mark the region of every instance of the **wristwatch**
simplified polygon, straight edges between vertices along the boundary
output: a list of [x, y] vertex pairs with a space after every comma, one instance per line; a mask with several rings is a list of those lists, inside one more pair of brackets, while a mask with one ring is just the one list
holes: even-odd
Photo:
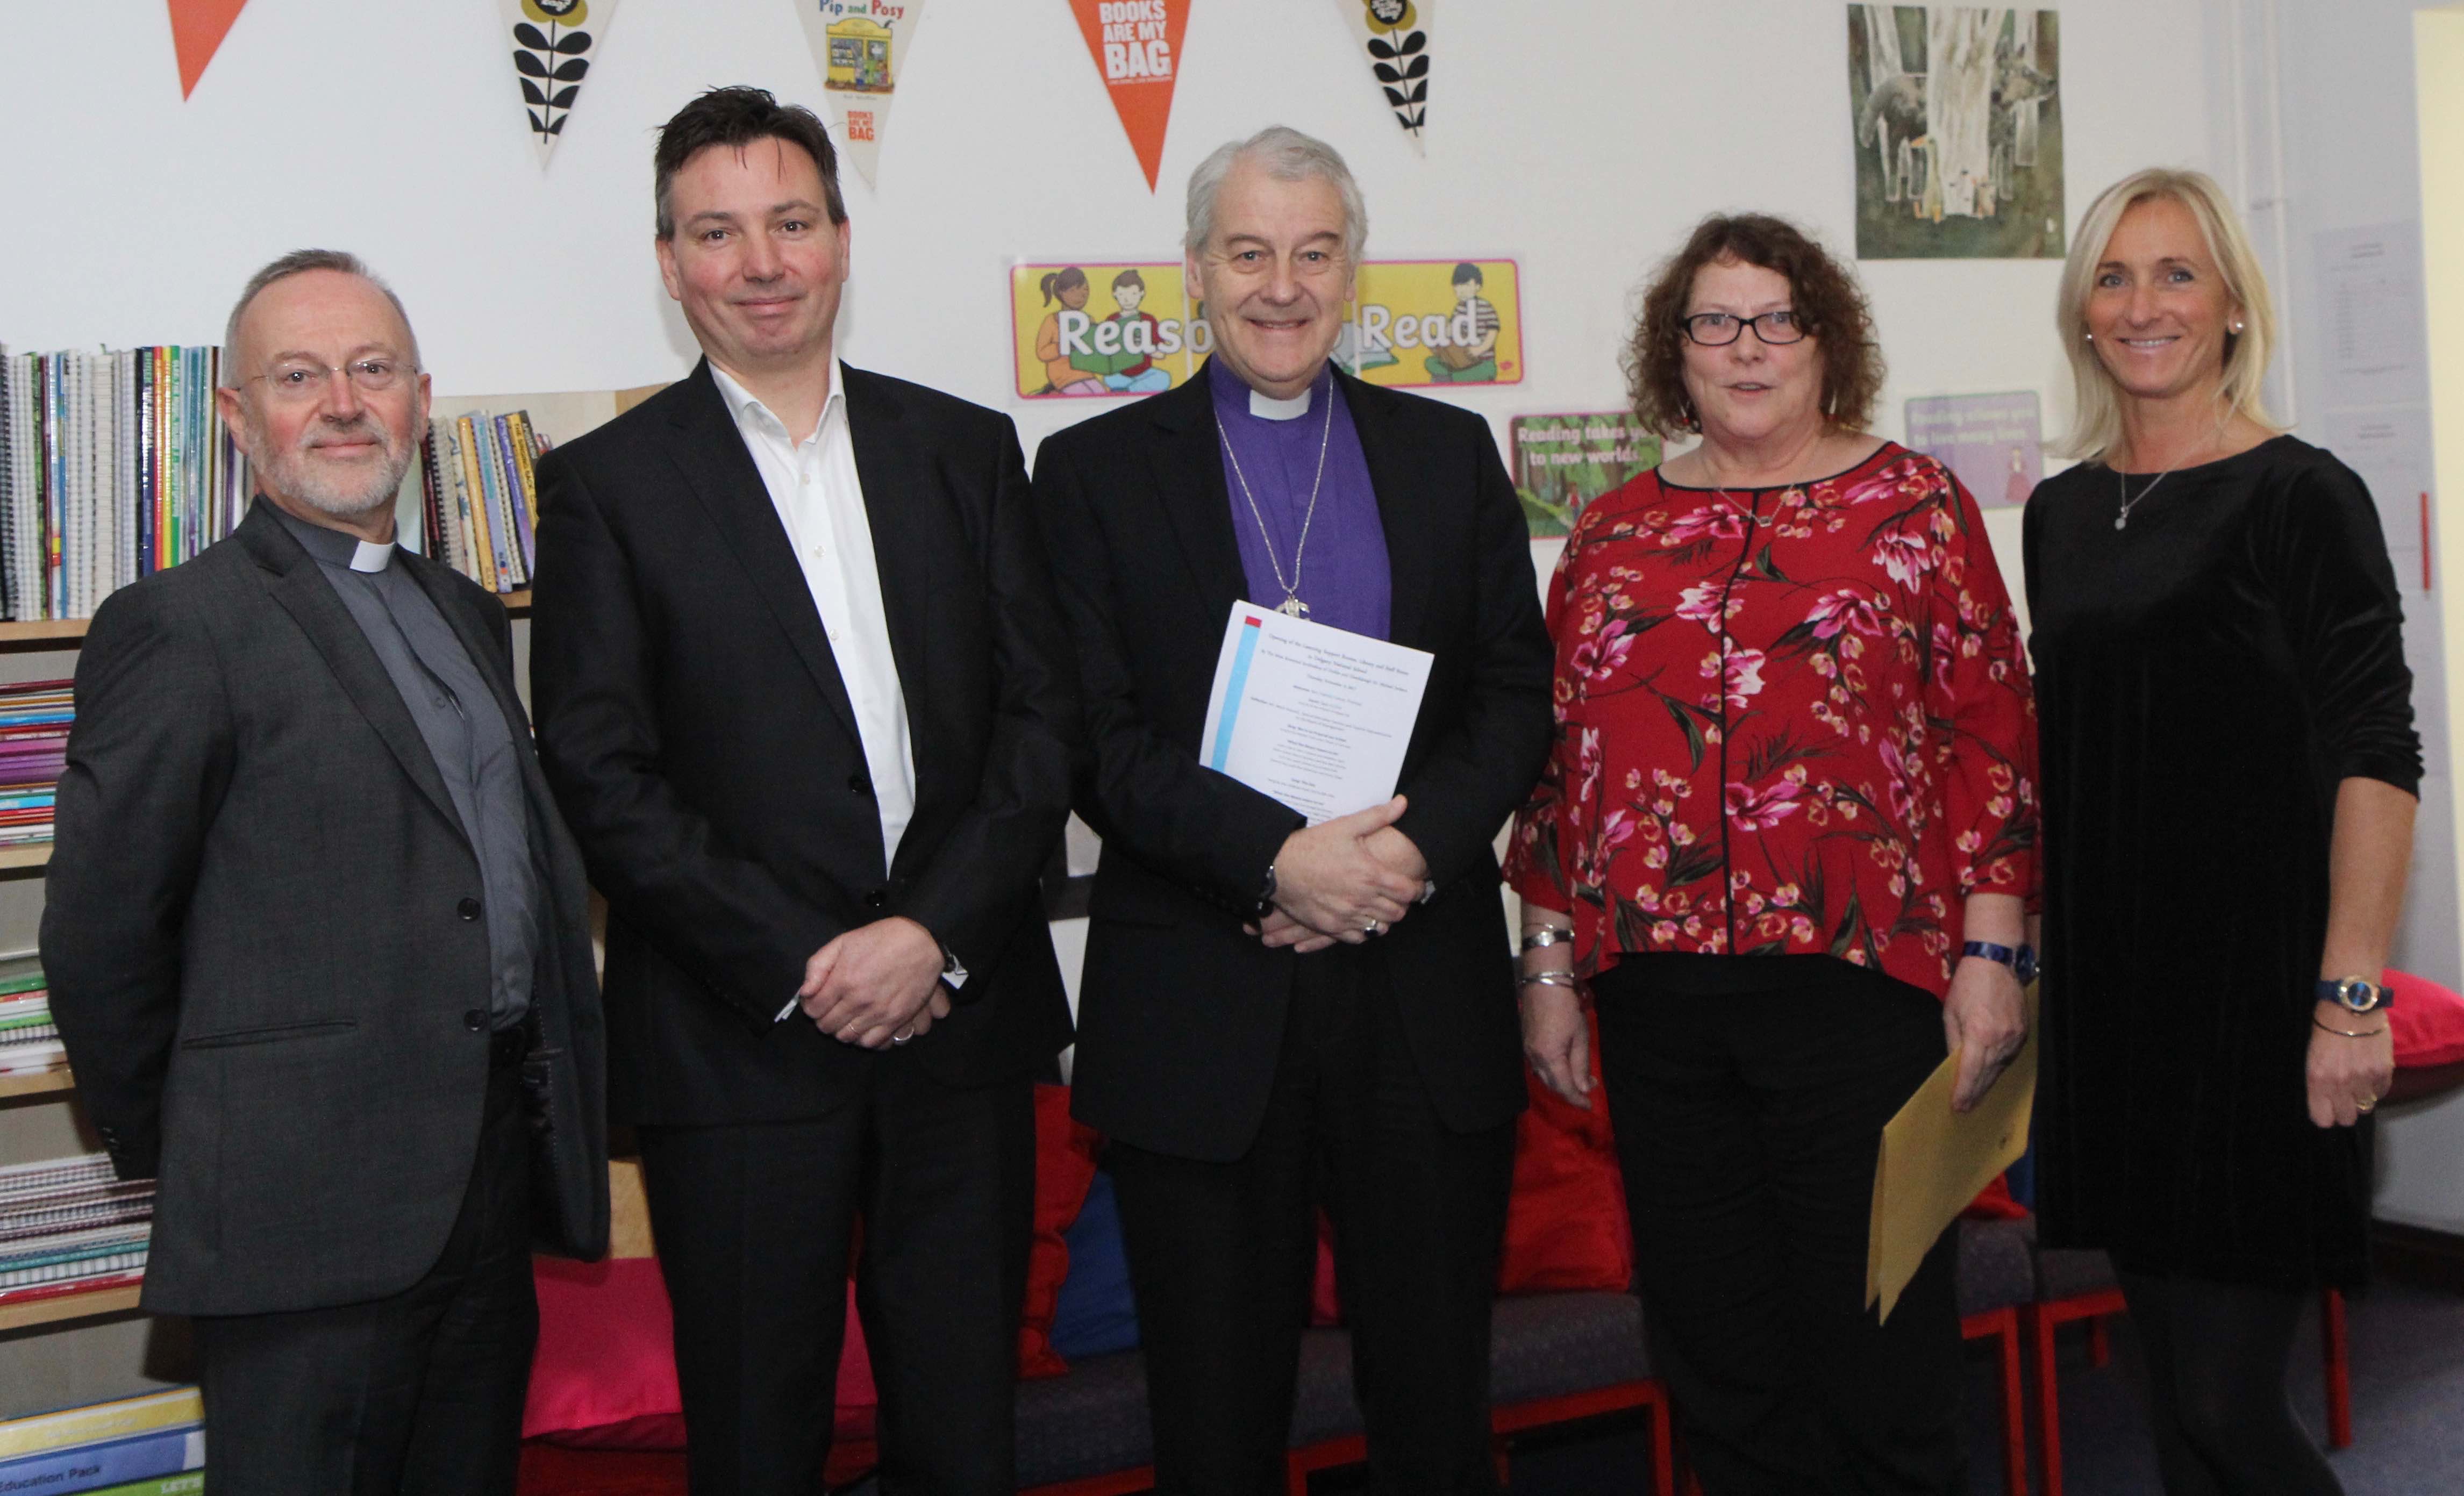
[[2383, 983], [2374, 983], [2359, 976], [2341, 979], [2321, 979], [2316, 985], [2317, 1001], [2336, 1003], [2356, 1015], [2391, 1007], [2394, 997], [2392, 989]]
[[1271, 861], [1265, 871], [1262, 890], [1252, 912], [1253, 917], [1262, 919], [1273, 913], [1278, 890], [1278, 883], [1275, 866]]
[[2038, 974], [2035, 953], [2032, 946], [2024, 944], [2014, 948], [1989, 942], [1970, 940], [1963, 944], [1962, 957], [1980, 957], [2010, 968], [2022, 986], [2035, 979]]

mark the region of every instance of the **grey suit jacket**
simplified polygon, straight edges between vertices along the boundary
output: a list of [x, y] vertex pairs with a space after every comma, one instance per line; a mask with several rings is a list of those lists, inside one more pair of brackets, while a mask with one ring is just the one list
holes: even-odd
[[[252, 512], [236, 534], [195, 559], [113, 594], [98, 611], [81, 655], [40, 944], [55, 1010], [88, 1111], [122, 1177], [160, 1176], [145, 1307], [194, 1315], [267, 1312], [361, 1302], [405, 1289], [434, 1263], [456, 1217], [475, 1156], [489, 1067], [487, 943], [478, 867], [429, 752], [372, 649], [314, 561], [268, 512]], [[580, 860], [527, 751], [522, 773], [546, 922], [533, 997], [548, 1068], [547, 1131], [534, 1132], [535, 1237], [544, 1248], [589, 1257], [604, 1250], [607, 1220], [602, 1027]], [[517, 724], [526, 720], [513, 687], [508, 617], [495, 599], [438, 563], [402, 555]]]

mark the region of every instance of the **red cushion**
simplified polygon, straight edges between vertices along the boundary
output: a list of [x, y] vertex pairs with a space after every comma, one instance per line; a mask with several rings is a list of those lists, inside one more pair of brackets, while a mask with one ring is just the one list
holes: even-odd
[[1024, 1305], [1019, 1333], [1018, 1373], [1024, 1379], [1066, 1374], [1067, 1363], [1051, 1349], [1050, 1336], [1068, 1257], [1065, 1236], [1083, 1206], [1095, 1176], [1101, 1135], [1069, 1117], [1070, 1089], [1064, 1086], [1038, 1085], [1035, 1091], [1037, 1170], [1035, 1185], [1035, 1210]]
[[[1604, 1087], [1595, 1086], [1589, 1111], [1572, 1106], [1551, 1091], [1526, 1067], [1530, 1105], [1518, 1123], [1515, 1164], [1500, 1285], [1501, 1292], [1626, 1290], [1634, 1274], [1631, 1235]], [[1592, 1049], [1594, 1077], [1598, 1080], [1596, 1021]]]
[[1960, 1213], [1967, 1219], [1983, 1221], [2025, 1219], [2030, 1212], [2010, 1194], [2006, 1176], [1997, 1175], [1974, 1199]]
[[[680, 1399], [671, 1343], [671, 1311], [655, 1258], [620, 1258], [590, 1265], [539, 1256], [533, 1265], [540, 1323], [522, 1426], [524, 1438], [548, 1437], [577, 1448], [675, 1449], [684, 1447]], [[840, 1437], [869, 1437], [876, 1394], [851, 1284], [835, 1397]]]
[[2396, 994], [2389, 1011], [2397, 1068], [2424, 1068], [2464, 1062], [2464, 995], [2419, 977], [2390, 969], [2383, 977]]
[[[681, 1405], [672, 1353], [670, 1303], [654, 1258], [613, 1259], [590, 1265], [539, 1256], [533, 1266], [539, 1308], [539, 1331], [523, 1420], [524, 1438], [586, 1429], [630, 1427], [647, 1419], [680, 1417]], [[617, 1447], [679, 1447], [629, 1442]]]

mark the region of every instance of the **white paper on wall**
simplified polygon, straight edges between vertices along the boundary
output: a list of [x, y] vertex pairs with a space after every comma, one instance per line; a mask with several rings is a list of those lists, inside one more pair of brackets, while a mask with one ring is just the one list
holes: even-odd
[[1429, 23], [1436, 0], [1333, 0], [1346, 16], [1384, 99], [1417, 151], [1426, 155], [1423, 137], [1430, 72]]
[[562, 136], [619, 0], [499, 0], [499, 10], [532, 139], [543, 166], [548, 163]]
[[834, 124], [838, 125], [838, 149], [870, 186], [876, 185], [879, 150], [901, 70], [926, 0], [794, 0], [820, 72]]

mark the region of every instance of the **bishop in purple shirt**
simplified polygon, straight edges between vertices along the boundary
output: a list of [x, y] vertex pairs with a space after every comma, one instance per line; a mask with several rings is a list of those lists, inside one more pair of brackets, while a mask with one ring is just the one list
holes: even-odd
[[[1522, 513], [1487, 423], [1472, 411], [1355, 380], [1331, 361], [1368, 230], [1359, 191], [1338, 153], [1299, 132], [1275, 127], [1207, 156], [1189, 183], [1186, 275], [1214, 342], [1202, 373], [1177, 387], [1058, 431], [1042, 446], [1033, 479], [1059, 597], [1078, 658], [1091, 755], [1074, 803], [1103, 837], [1082, 973], [1071, 1110], [1105, 1134], [1138, 1304], [1159, 1489], [1198, 1496], [1280, 1491], [1321, 1207], [1329, 1218], [1364, 1420], [1372, 1492], [1494, 1496], [1488, 1430], [1488, 1339], [1518, 1115], [1526, 1099], [1513, 966], [1491, 841], [1536, 780], [1551, 739], [1551, 658]], [[1394, 800], [1311, 826], [1293, 807], [1200, 761], [1203, 716], [1227, 619], [1243, 602], [1427, 652], [1432, 663], [1418, 719], [1391, 724], [1408, 738]]]

